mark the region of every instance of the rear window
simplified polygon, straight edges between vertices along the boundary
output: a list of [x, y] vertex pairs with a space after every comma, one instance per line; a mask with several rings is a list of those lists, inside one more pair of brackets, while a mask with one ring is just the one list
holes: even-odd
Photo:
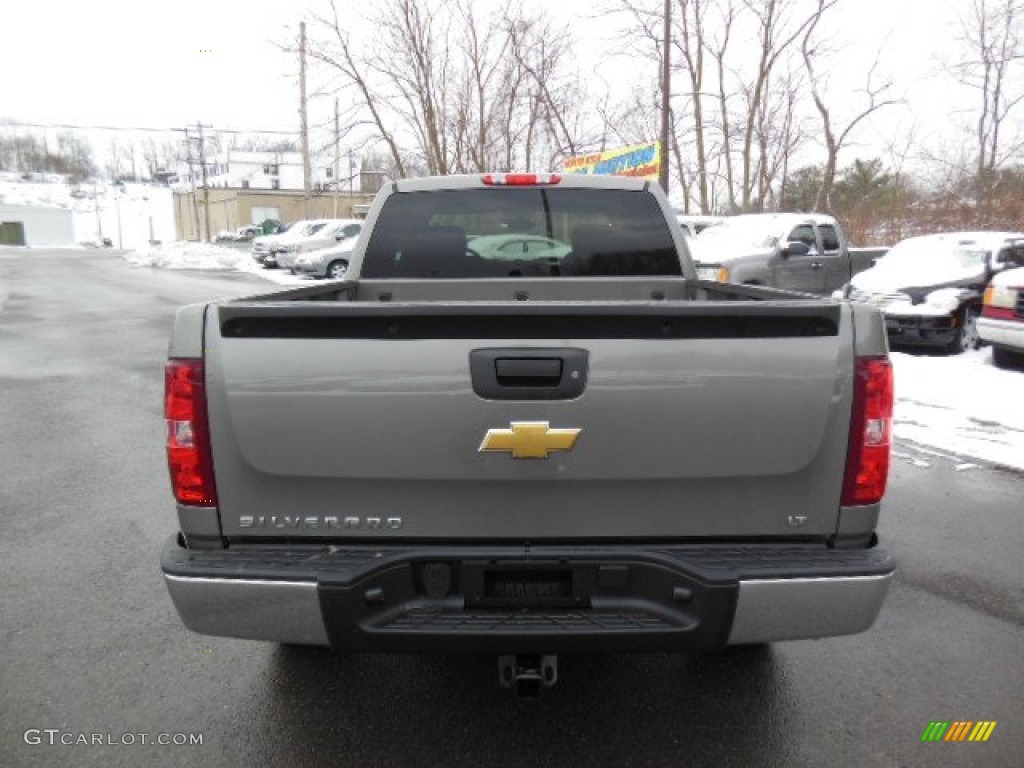
[[533, 187], [397, 193], [388, 198], [371, 233], [360, 274], [365, 278], [447, 278], [587, 276], [681, 276], [681, 265], [667, 224], [654, 196], [642, 191]]

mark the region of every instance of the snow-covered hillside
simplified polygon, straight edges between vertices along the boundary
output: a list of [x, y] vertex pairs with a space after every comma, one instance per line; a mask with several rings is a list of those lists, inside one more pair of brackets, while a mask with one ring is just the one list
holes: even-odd
[[75, 243], [99, 243], [105, 238], [110, 239], [114, 247], [137, 248], [145, 246], [152, 240], [166, 242], [175, 239], [173, 195], [169, 187], [141, 184], [110, 185], [105, 183], [70, 185], [62, 181], [40, 182], [20, 181], [17, 174], [0, 173], [0, 203], [62, 208], [73, 211]]

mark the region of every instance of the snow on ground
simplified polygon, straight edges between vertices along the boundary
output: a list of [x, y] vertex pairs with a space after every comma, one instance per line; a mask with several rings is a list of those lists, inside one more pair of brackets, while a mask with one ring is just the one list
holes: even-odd
[[121, 185], [88, 182], [78, 185], [67, 184], [54, 175], [50, 181], [22, 181], [9, 174], [0, 174], [0, 204], [53, 207], [72, 210], [76, 243], [99, 243], [105, 238], [110, 239], [115, 247], [140, 247], [152, 240], [167, 241], [173, 239], [175, 230], [173, 194], [169, 188], [147, 184], [128, 183]]
[[309, 278], [293, 275], [285, 269], [266, 270], [252, 259], [248, 245], [233, 247], [197, 242], [177, 241], [175, 242], [142, 248], [124, 253], [123, 258], [133, 266], [172, 269], [210, 270], [247, 272], [276, 283], [286, 285], [308, 284]]
[[[898, 441], [893, 455], [919, 465], [928, 465], [930, 457], [950, 459], [958, 470], [969, 468], [969, 462], [959, 461], [961, 457], [984, 460], [1024, 471], [1024, 371], [998, 369], [992, 362], [990, 348], [986, 348], [966, 354], [946, 357], [893, 352], [896, 400], [894, 411], [894, 435]], [[898, 444], [902, 439], [934, 449], [906, 451]]]
[[[896, 401], [894, 411], [894, 457], [925, 467], [939, 458], [959, 471], [972, 467], [971, 458], [1024, 470], [1024, 371], [999, 369], [993, 365], [989, 348], [967, 354], [947, 357], [924, 354], [892, 353], [895, 377]], [[232, 247], [190, 242], [176, 242], [127, 253], [123, 256], [132, 265], [176, 269], [224, 270], [243, 271], [282, 285], [309, 284], [310, 278], [291, 275], [284, 270], [266, 270], [252, 260], [247, 244]]]

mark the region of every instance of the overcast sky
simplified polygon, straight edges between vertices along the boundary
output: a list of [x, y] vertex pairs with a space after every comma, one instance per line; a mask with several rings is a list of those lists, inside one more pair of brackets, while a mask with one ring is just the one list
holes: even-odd
[[[294, 38], [305, 7], [318, 5], [317, 0], [20, 0], [6, 0], [4, 10], [4, 39], [0, 49], [0, 116], [24, 122], [87, 124], [173, 128], [200, 120], [220, 128], [297, 130], [297, 57], [281, 51], [277, 44]], [[833, 88], [836, 94], [860, 81], [875, 50], [884, 45], [883, 67], [897, 79], [899, 91], [907, 96], [910, 107], [890, 109], [860, 136], [865, 145], [876, 146], [917, 123], [920, 141], [938, 131], [950, 136], [950, 115], [968, 106], [965, 95], [935, 74], [937, 57], [951, 48], [952, 23], [965, 0], [844, 0], [842, 13], [833, 15], [833, 35], [844, 48], [847, 63], [836, 76]], [[572, 21], [585, 73], [597, 67], [608, 80], [621, 82], [637, 69], [600, 61], [622, 35], [622, 29], [592, 18], [599, 0], [561, 0], [543, 4], [560, 18]], [[319, 95], [311, 102], [311, 122], [326, 125], [333, 111], [333, 98]], [[373, 8], [373, 0], [356, 3], [339, 0], [339, 7], [354, 16], [357, 9]], [[372, 36], [372, 28], [359, 27], [356, 32]]]

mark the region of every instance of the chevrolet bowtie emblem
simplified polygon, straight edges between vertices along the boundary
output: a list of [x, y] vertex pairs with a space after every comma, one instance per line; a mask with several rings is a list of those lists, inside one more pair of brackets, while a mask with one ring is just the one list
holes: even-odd
[[547, 459], [551, 451], [570, 451], [574, 446], [581, 430], [577, 428], [561, 429], [551, 429], [548, 422], [512, 422], [509, 429], [488, 429], [478, 451], [509, 451], [514, 459]]

